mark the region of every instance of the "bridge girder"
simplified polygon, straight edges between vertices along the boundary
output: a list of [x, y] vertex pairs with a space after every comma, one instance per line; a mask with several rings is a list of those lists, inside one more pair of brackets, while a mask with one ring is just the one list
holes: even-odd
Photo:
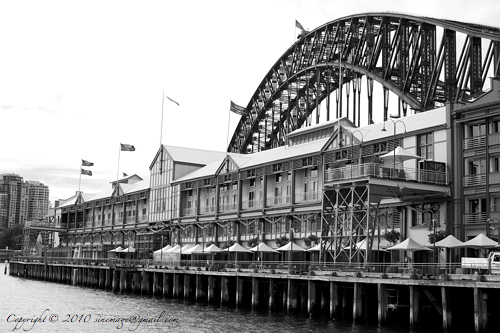
[[[285, 52], [264, 77], [246, 107], [248, 114], [241, 117], [227, 151], [242, 153], [251, 153], [276, 147], [284, 144], [285, 135], [305, 125], [311, 125], [316, 110], [315, 121], [319, 122], [319, 105], [326, 100], [326, 121], [330, 119], [330, 97], [333, 91], [337, 93], [336, 101], [337, 105], [336, 118], [342, 117], [342, 103], [344, 86], [347, 100], [347, 117], [359, 124], [361, 116], [360, 101], [362, 77], [368, 83], [366, 88], [368, 101], [367, 115], [363, 114], [370, 124], [374, 121], [372, 104], [373, 82], [380, 84], [384, 91], [383, 120], [387, 120], [388, 91], [393, 92], [397, 96], [405, 114], [408, 106], [419, 113], [442, 106], [447, 102], [466, 102], [482, 93], [491, 65], [495, 76], [500, 76], [500, 29], [488, 26], [400, 14], [373, 13], [348, 16], [328, 23], [304, 35]], [[348, 104], [352, 84], [354, 104], [358, 92], [358, 110], [354, 109], [350, 116]], [[457, 51], [457, 33], [462, 34], [464, 41], [461, 50]], [[486, 54], [481, 50], [484, 40], [489, 43]]]

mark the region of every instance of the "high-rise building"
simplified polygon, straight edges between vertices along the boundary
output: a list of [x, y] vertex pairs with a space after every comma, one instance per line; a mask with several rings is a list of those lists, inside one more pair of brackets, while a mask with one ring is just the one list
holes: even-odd
[[49, 187], [38, 181], [24, 181], [20, 175], [13, 174], [0, 174], [0, 230], [8, 228], [18, 224], [42, 219], [48, 213], [49, 203]]

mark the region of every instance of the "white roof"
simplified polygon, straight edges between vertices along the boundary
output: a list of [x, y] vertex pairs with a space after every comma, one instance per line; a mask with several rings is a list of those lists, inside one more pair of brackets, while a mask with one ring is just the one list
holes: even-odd
[[222, 159], [226, 156], [225, 152], [198, 149], [181, 147], [164, 145], [164, 146], [168, 153], [174, 161], [195, 164], [205, 165]]
[[[176, 180], [174, 183], [206, 177], [215, 175], [217, 170], [225, 160], [225, 156], [229, 155], [238, 166], [239, 169], [249, 169], [257, 166], [285, 160], [289, 160], [297, 157], [310, 155], [320, 152], [331, 138], [330, 137], [291, 146], [288, 145], [250, 154], [223, 153], [217, 160]], [[428, 111], [405, 117], [401, 119], [393, 119], [396, 123], [396, 134], [399, 135], [407, 132], [407, 133], [425, 128], [430, 128], [446, 124], [446, 110], [445, 107]], [[394, 136], [394, 124], [389, 120], [385, 122], [385, 127], [386, 131], [381, 131], [384, 127], [384, 123], [379, 123], [357, 128], [346, 126], [346, 124], [353, 124], [344, 118], [332, 121], [326, 124], [330, 126], [339, 121], [342, 127], [353, 133], [357, 140], [368, 142], [390, 137]], [[327, 125], [318, 124], [314, 126], [299, 129], [290, 134], [304, 133], [313, 129], [317, 129]]]

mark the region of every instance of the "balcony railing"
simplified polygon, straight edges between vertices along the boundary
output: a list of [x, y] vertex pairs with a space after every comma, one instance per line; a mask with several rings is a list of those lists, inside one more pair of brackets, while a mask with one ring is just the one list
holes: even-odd
[[219, 206], [219, 210], [220, 212], [231, 211], [235, 211], [237, 208], [237, 204], [235, 203], [228, 203], [224, 204], [220, 204]]
[[500, 172], [492, 172], [488, 174], [480, 174], [468, 175], [464, 177], [464, 186], [482, 186], [486, 185], [486, 181], [488, 176], [489, 178], [489, 184], [500, 184]]
[[203, 214], [211, 213], [215, 213], [215, 205], [211, 205], [207, 206], [201, 206], [200, 208], [200, 212]]
[[183, 216], [191, 216], [195, 215], [196, 212], [194, 207], [190, 207], [192, 208], [184, 208], [183, 211]]
[[479, 137], [465, 138], [463, 142], [463, 148], [464, 150], [468, 149], [479, 148], [484, 148], [486, 144], [486, 136], [477, 136]]
[[262, 200], [249, 200], [245, 201], [242, 201], [242, 209], [255, 209], [262, 208]]
[[476, 186], [485, 185], [486, 183], [486, 179], [487, 175], [485, 174], [477, 174], [473, 175], [468, 175], [464, 177], [464, 186]]
[[494, 221], [491, 223], [490, 227], [494, 227], [496, 228], [500, 227], [500, 212], [495, 211], [491, 211], [488, 217], [487, 212], [469, 213], [463, 215], [463, 220], [464, 224], [469, 224], [486, 223], [489, 217], [490, 218]]
[[272, 197], [267, 197], [267, 206], [279, 206], [286, 205], [291, 203], [291, 197], [289, 196], [270, 196]]
[[313, 202], [321, 201], [321, 195], [319, 195], [323, 192], [316, 191], [312, 192], [313, 191], [309, 192], [295, 193], [295, 201], [296, 203]]
[[435, 171], [410, 168], [404, 168], [398, 167], [394, 169], [392, 165], [379, 164], [373, 163], [364, 163], [366, 164], [350, 165], [333, 169], [327, 169], [325, 172], [325, 182], [344, 180], [367, 177], [374, 177], [388, 179], [392, 179], [408, 181], [415, 181], [421, 183], [426, 183], [444, 185], [448, 184], [448, 176], [446, 172]]

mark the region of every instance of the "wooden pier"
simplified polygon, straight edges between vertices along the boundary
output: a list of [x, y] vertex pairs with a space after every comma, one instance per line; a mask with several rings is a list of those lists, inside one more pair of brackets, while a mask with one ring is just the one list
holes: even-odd
[[418, 330], [431, 323], [433, 328], [441, 326], [443, 332], [465, 331], [482, 333], [491, 331], [500, 324], [500, 316], [496, 315], [500, 310], [500, 276], [485, 275], [445, 274], [435, 277], [424, 277], [412, 274], [333, 271], [313, 271], [303, 274], [286, 271], [247, 269], [224, 269], [220, 271], [189, 267], [175, 267], [159, 269], [154, 267], [127, 267], [15, 261], [10, 261], [9, 266], [9, 275], [112, 291], [118, 293], [130, 293], [170, 298], [188, 299], [196, 301], [257, 309], [267, 308], [271, 312], [281, 312], [306, 315], [313, 317], [322, 315], [337, 319], [350, 320], [356, 323], [373, 323], [380, 326], [389, 325], [394, 322], [408, 326], [409, 331]]

